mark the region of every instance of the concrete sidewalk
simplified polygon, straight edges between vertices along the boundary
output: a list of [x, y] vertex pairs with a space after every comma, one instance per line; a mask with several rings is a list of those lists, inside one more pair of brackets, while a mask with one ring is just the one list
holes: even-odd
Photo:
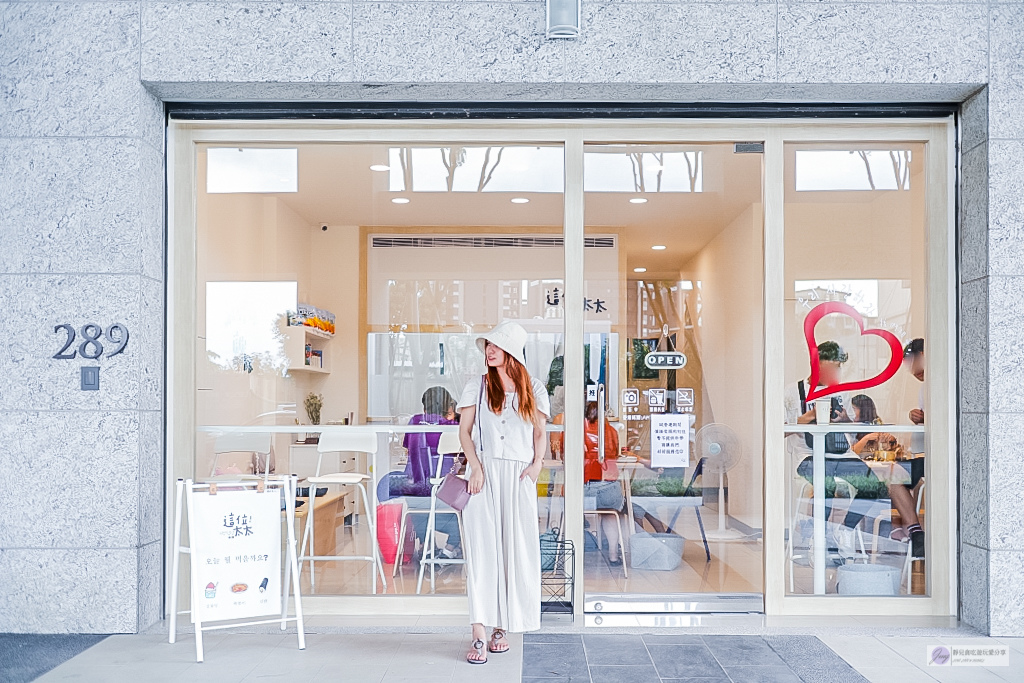
[[[487, 665], [469, 665], [463, 658], [471, 640], [463, 617], [357, 618], [312, 617], [308, 622], [307, 649], [299, 652], [294, 629], [284, 633], [272, 628], [244, 633], [217, 631], [205, 636], [205, 663], [196, 664], [193, 636], [181, 633], [175, 645], [167, 644], [166, 625], [137, 636], [111, 636], [55, 668], [37, 680], [86, 682], [157, 681], [229, 683], [281, 680], [335, 680], [372, 683], [466, 683], [473, 681], [524, 683], [586, 682], [665, 683], [669, 681], [805, 683], [916, 682], [1024, 683], [1024, 639], [992, 639], [944, 621], [914, 618], [876, 620], [849, 618], [773, 619], [753, 615], [742, 619], [726, 619], [709, 628], [583, 628], [580, 623], [546, 618], [542, 632], [510, 636], [511, 654], [491, 654]], [[996, 643], [1010, 646], [1010, 667], [927, 667], [928, 645], [990, 645]]]

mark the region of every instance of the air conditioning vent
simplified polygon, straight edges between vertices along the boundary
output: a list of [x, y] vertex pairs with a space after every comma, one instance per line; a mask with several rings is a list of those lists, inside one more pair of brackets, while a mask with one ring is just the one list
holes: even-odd
[[[563, 248], [564, 241], [563, 237], [525, 236], [496, 237], [488, 236], [425, 236], [395, 237], [373, 236], [371, 243], [372, 248]], [[615, 248], [615, 237], [588, 237], [583, 239], [586, 248]]]

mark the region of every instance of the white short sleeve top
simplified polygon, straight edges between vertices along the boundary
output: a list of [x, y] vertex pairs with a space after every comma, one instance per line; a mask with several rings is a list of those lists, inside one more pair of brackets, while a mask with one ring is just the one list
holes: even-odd
[[[475, 418], [477, 422], [472, 431], [472, 435], [478, 456], [482, 461], [486, 459], [503, 459], [529, 463], [534, 459], [533, 424], [520, 416], [516, 409], [518, 404], [515, 392], [506, 392], [506, 401], [500, 414], [493, 413], [489, 408], [485, 397]], [[477, 406], [482, 383], [479, 379], [467, 384], [458, 403], [457, 407], [460, 411], [464, 408]], [[537, 409], [550, 419], [550, 409], [548, 396], [544, 385], [535, 378], [531, 378], [531, 384]]]

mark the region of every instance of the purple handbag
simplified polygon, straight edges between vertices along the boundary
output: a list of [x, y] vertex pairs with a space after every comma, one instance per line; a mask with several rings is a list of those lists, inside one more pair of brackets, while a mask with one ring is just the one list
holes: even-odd
[[[472, 495], [469, 491], [468, 481], [458, 476], [457, 471], [460, 459], [455, 458], [451, 469], [444, 477], [436, 493], [437, 498], [457, 511], [462, 511], [468, 503]], [[483, 452], [483, 436], [480, 424], [480, 409], [482, 405], [482, 397], [484, 388], [483, 377], [481, 377], [481, 387], [478, 396], [475, 418], [479, 436], [479, 454]]]
[[457, 511], [462, 511], [468, 503], [471, 497], [468, 486], [468, 481], [456, 475], [459, 462], [456, 458], [450, 471], [445, 475], [436, 493], [438, 499], [445, 503]]

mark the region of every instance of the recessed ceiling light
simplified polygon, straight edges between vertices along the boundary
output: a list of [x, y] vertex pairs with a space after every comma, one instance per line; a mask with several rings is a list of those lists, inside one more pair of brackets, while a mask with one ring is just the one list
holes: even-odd
[[635, 204], [643, 204], [648, 202], [649, 201], [645, 198], [641, 197], [634, 197], [629, 200], [630, 203]]
[[647, 271], [648, 270], [644, 267], [638, 267], [633, 269], [633, 272], [638, 273], [643, 273]]
[[403, 197], [396, 197], [391, 200], [392, 203], [397, 204], [408, 204], [410, 201], [410, 199]]
[[530, 200], [528, 198], [520, 197], [516, 197], [511, 199], [511, 203], [518, 204], [524, 204], [529, 202]]
[[655, 245], [651, 246], [652, 250], [665, 250], [667, 247], [664, 245]]
[[380, 172], [389, 171], [390, 167], [386, 165], [380, 164], [374, 164], [369, 167], [371, 171], [375, 171]]

